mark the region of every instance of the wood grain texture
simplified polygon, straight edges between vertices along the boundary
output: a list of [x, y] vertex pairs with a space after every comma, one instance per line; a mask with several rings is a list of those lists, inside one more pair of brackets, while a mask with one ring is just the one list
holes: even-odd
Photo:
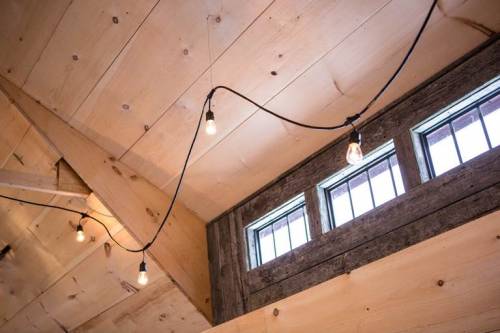
[[[359, 128], [366, 140], [363, 146], [365, 153], [394, 138], [399, 159], [406, 159], [402, 166], [407, 193], [358, 218], [347, 224], [319, 236], [301, 247], [255, 269], [248, 271], [246, 242], [243, 235], [243, 228], [261, 216], [304, 191], [309, 202], [308, 211], [314, 229], [320, 227], [324, 231], [328, 231], [328, 218], [316, 191], [317, 184], [346, 166], [344, 153], [347, 139], [344, 135], [301, 163], [213, 222], [218, 227], [209, 233], [209, 244], [218, 255], [230, 260], [231, 256], [212, 242], [212, 237], [219, 237], [219, 243], [230, 241], [217, 232], [227, 224], [235, 224], [229, 216], [236, 216], [240, 226], [239, 259], [232, 262], [233, 269], [240, 267], [243, 295], [234, 294], [234, 299], [227, 303], [243, 302], [249, 312], [310, 287], [467, 222], [498, 207], [498, 200], [500, 165], [500, 148], [495, 149], [464, 164], [435, 179], [422, 184], [409, 130], [431, 115], [460, 99], [497, 76], [500, 72], [500, 43], [497, 36], [453, 64], [381, 111], [363, 123]], [[220, 284], [225, 284], [227, 277], [217, 274], [217, 262], [212, 262], [212, 277]], [[225, 304], [214, 304], [214, 312], [223, 311]], [[448, 213], [449, 222], [444, 221]]]
[[[496, 332], [500, 327], [500, 247], [500, 242], [497, 236], [500, 232], [500, 210], [462, 226], [388, 256], [314, 287], [206, 331], [211, 333], [300, 332], [310, 331], [319, 332], [382, 332], [387, 333], [406, 332], [410, 333], [425, 332]], [[272, 315], [276, 308], [279, 312], [278, 316]]]
[[[43, 106], [7, 80], [0, 78], [0, 87], [13, 101], [19, 109], [36, 128], [43, 135], [57, 148], [71, 167], [75, 170], [119, 221], [123, 223], [134, 236], [143, 244], [149, 242], [163, 216], [166, 204], [171, 201], [169, 197], [108, 154]], [[208, 273], [208, 261], [204, 223], [183, 205], [178, 203], [173, 210], [171, 218], [159, 235], [158, 241], [149, 251], [159, 264], [176, 282], [200, 311], [209, 318], [211, 317], [210, 298], [210, 285]]]

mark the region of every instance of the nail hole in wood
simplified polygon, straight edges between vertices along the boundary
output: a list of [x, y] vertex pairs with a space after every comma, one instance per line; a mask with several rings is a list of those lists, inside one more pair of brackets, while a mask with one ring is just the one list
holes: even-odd
[[219, 16], [218, 15], [215, 19], [216, 22], [219, 23], [221, 22], [221, 17]]
[[500, 239], [500, 235], [497, 235], [496, 237], [499, 241]]
[[442, 287], [444, 285], [444, 281], [442, 280], [438, 280], [437, 283], [438, 286]]
[[188, 55], [189, 53], [189, 51], [186, 47], [183, 51], [184, 56], [185, 55]]
[[8, 70], [7, 68], [7, 73], [9, 73], [9, 75], [12, 71], [13, 70], [9, 68]]
[[112, 20], [114, 24], [118, 24], [119, 22], [119, 20], [117, 16], [113, 16], [112, 19]]
[[144, 125], [144, 129], [146, 132], [149, 131], [150, 127], [149, 125]]
[[23, 41], [23, 37], [19, 37], [19, 41], [22, 42]]
[[276, 318], [279, 314], [279, 309], [275, 308], [274, 307], [273, 314]]
[[127, 104], [122, 104], [122, 108], [125, 112], [126, 111], [130, 110], [130, 106]]
[[271, 71], [271, 75], [276, 76], [277, 74], [277, 72], [275, 71]]
[[74, 61], [78, 61], [79, 59], [78, 55], [74, 54], [72, 57], [72, 58]]

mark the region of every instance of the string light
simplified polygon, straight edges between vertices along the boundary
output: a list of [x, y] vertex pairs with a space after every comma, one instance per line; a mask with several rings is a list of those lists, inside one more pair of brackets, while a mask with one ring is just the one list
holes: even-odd
[[361, 135], [356, 131], [358, 130], [354, 129], [353, 130], [350, 135], [347, 153], [346, 155], [346, 159], [348, 163], [352, 165], [356, 165], [362, 162], [363, 158], [363, 154], [360, 145], [361, 147]]
[[76, 232], [76, 238], [77, 242], [83, 242], [85, 240], [85, 236], [84, 232], [83, 227], [80, 223], [77, 227]]
[[[434, 0], [428, 13], [413, 42], [407, 52], [401, 63], [393, 74], [386, 83], [380, 90], [361, 111], [347, 118], [344, 123], [338, 125], [328, 126], [319, 126], [306, 124], [298, 122], [275, 113], [240, 93], [226, 86], [218, 86], [212, 89], [207, 96], [203, 105], [196, 129], [190, 146], [173, 196], [166, 213], [160, 225], [149, 242], [139, 249], [132, 249], [123, 245], [114, 238], [105, 224], [97, 218], [82, 212], [59, 206], [39, 203], [0, 194], [1, 198], [42, 207], [57, 209], [66, 211], [81, 215], [82, 219], [87, 218], [101, 225], [106, 231], [110, 239], [120, 247], [126, 251], [134, 253], [143, 252], [143, 259], [139, 266], [139, 273], [137, 282], [142, 285], [148, 284], [148, 280], [146, 264], [144, 259], [145, 253], [154, 243], [170, 215], [179, 192], [193, 148], [197, 138], [204, 114], [206, 119], [206, 130], [207, 134], [212, 135], [216, 133], [215, 115], [211, 109], [211, 101], [215, 92], [219, 89], [224, 89], [229, 91], [275, 117], [292, 124], [309, 129], [320, 130], [333, 130], [342, 128], [350, 125], [354, 127], [354, 122], [360, 118], [375, 102], [383, 93], [397, 76], [406, 63], [422, 34], [438, 1]], [[361, 142], [359, 133], [354, 129], [350, 137], [347, 158], [349, 163], [354, 162], [358, 162], [362, 160], [362, 154], [360, 146]], [[78, 242], [83, 242], [85, 238], [83, 227], [79, 222], [76, 238]], [[208, 110], [205, 115], [206, 104], [208, 104]]]
[[207, 134], [210, 135], [215, 135], [216, 133], [216, 129], [215, 116], [213, 112], [209, 109], [206, 113], [206, 127], [205, 129]]
[[139, 268], [139, 272], [137, 281], [139, 284], [144, 286], [145, 285], [148, 283], [148, 279], [146, 263], [144, 260], [144, 255], [143, 257], [143, 261], [140, 263]]

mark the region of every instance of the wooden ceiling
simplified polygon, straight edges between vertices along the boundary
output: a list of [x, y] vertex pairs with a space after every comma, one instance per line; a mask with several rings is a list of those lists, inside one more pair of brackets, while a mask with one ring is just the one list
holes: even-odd
[[[395, 69], [420, 25], [432, 1], [382, 0], [335, 1], [240, 1], [156, 1], [152, 0], [130, 1], [27, 1], [2, 1], [0, 69], [3, 74], [95, 142], [168, 193], [174, 188], [203, 101], [212, 84], [229, 85], [282, 114], [313, 123], [336, 123], [360, 109]], [[221, 92], [216, 97], [214, 105], [219, 132], [213, 137], [202, 134], [193, 154], [181, 199], [206, 222], [238, 202], [343, 132], [312, 132], [294, 127], [272, 118], [233, 96]], [[500, 3], [495, 0], [441, 0], [422, 39], [404, 72], [373, 110], [379, 109], [480, 43], [500, 27]]]
[[[348, 115], [360, 110], [392, 73], [406, 51], [432, 1], [390, 0], [295, 1], [247, 0], [218, 1], [212, 0], [5, 0], [0, 3], [0, 74], [16, 84], [90, 139], [167, 193], [172, 193], [205, 97], [212, 85], [224, 84], [244, 93], [279, 113], [298, 120], [320, 124], [341, 122]], [[11, 261], [0, 262], [0, 331], [54, 331], [66, 329], [105, 331], [133, 331], [145, 326], [151, 330], [200, 331], [209, 325], [164, 273], [152, 263], [150, 268], [152, 284], [138, 294], [136, 284], [137, 256], [107, 248], [108, 239], [101, 229], [88, 226], [95, 240], [76, 247], [73, 238], [76, 217], [0, 200], [0, 244], [20, 244]], [[266, 115], [231, 95], [221, 92], [213, 102], [219, 131], [213, 138], [202, 133], [196, 145], [180, 200], [207, 222], [229, 208], [344, 132], [313, 132], [291, 126]], [[421, 40], [403, 73], [372, 110], [372, 114], [482, 42], [500, 28], [500, 2], [496, 0], [441, 0]], [[53, 174], [55, 162], [60, 158], [20, 115], [4, 96], [0, 96], [0, 168], [40, 174]], [[91, 196], [87, 200], [2, 188], [1, 193], [83, 209], [97, 206], [118, 237], [131, 244], [135, 242], [125, 229]]]

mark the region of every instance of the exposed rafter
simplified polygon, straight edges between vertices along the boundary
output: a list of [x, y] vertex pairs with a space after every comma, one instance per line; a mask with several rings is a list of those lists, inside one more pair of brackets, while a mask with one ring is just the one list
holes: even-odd
[[[143, 244], [149, 242], [161, 219], [170, 200], [168, 196], [81, 134], [19, 88], [4, 78], [0, 76], [0, 88], [43, 136], [48, 140], [121, 223]], [[211, 318], [207, 249], [204, 222], [179, 202], [175, 208], [167, 226], [160, 234], [157, 242], [149, 249], [150, 253], [163, 269], [172, 277], [193, 303], [207, 318]]]

